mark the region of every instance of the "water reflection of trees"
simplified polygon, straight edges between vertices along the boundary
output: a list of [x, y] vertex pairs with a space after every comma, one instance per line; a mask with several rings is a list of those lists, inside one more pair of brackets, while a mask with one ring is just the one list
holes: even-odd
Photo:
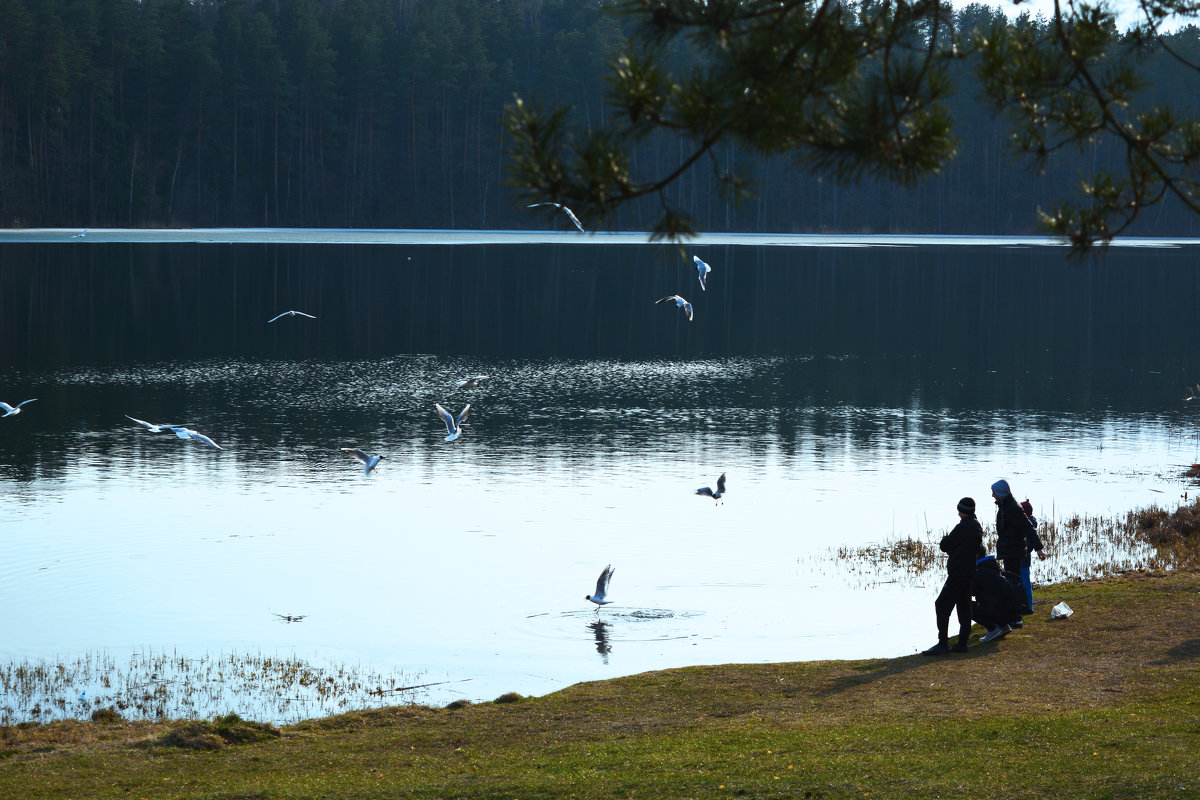
[[[381, 245], [5, 244], [0, 280], [0, 388], [39, 399], [38, 407], [0, 426], [0, 462], [9, 481], [60, 473], [90, 441], [75, 434], [109, 429], [125, 415], [220, 424], [244, 447], [302, 447], [327, 435], [326, 406], [349, 407], [342, 445], [366, 444], [394, 416], [429, 415], [452, 359], [505, 376], [478, 408], [493, 434], [524, 437], [530, 447], [555, 446], [566, 438], [586, 443], [601, 457], [669, 431], [768, 438], [784, 456], [831, 462], [896, 458], [944, 440], [968, 447], [1009, 435], [1015, 413], [1054, 436], [1064, 420], [1128, 413], [1182, 414], [1183, 385], [1192, 385], [1190, 342], [1197, 318], [1195, 268], [1186, 249], [1112, 250], [1101, 263], [1065, 264], [1055, 248], [709, 248], [703, 253], [713, 266], [708, 292], [699, 293], [691, 263], [673, 247], [578, 245], [405, 247]], [[653, 299], [679, 291], [697, 306], [693, 324], [654, 306]], [[287, 308], [303, 308], [319, 317], [302, 326], [265, 322]], [[555, 419], [548, 425], [530, 425], [531, 408]], [[390, 406], [371, 399], [391, 391]]]

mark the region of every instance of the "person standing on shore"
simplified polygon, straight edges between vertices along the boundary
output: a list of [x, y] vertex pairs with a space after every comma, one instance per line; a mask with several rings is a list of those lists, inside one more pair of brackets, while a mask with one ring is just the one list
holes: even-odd
[[1020, 574], [1024, 590], [1025, 603], [1023, 613], [1031, 615], [1033, 602], [1031, 578], [1031, 552], [1036, 552], [1041, 561], [1047, 558], [1043, 544], [1037, 532], [1038, 521], [1034, 514], [1032, 505], [1027, 498], [1019, 505], [1029, 521], [1031, 526], [1026, 535], [1027, 548], [1022, 563]]
[[[982, 545], [982, 529], [975, 515], [975, 501], [969, 497], [964, 497], [957, 505], [959, 521], [952, 531], [941, 539], [940, 549], [948, 554], [947, 567], [947, 578], [934, 604], [938, 631], [938, 643], [922, 652], [930, 656], [943, 655], [953, 652], [967, 652], [972, 623], [972, 585], [977, 555]], [[957, 609], [959, 632], [957, 643], [952, 649], [947, 641], [950, 615], [953, 609]]]
[[[1031, 541], [1043, 559], [1043, 545], [1031, 523], [1013, 496], [1011, 488], [1005, 479], [1000, 479], [991, 485], [992, 495], [997, 506], [996, 521], [996, 531], [997, 535], [996, 554], [1008, 579], [1023, 589], [1021, 578], [1022, 564], [1028, 560]], [[1012, 628], [1021, 628], [1023, 624], [1019, 614], [1009, 623]]]

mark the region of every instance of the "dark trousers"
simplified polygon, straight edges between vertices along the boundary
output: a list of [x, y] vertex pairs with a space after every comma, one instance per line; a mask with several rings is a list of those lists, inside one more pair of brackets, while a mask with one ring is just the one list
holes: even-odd
[[939, 641], [948, 640], [948, 628], [951, 611], [956, 608], [960, 629], [960, 636], [969, 636], [972, 623], [971, 617], [972, 607], [972, 580], [970, 576], [949, 576], [934, 603], [937, 622]]
[[[1020, 607], [1024, 612], [1025, 594], [1024, 584], [1021, 577], [1022, 573], [1022, 566], [1028, 566], [1028, 555], [1022, 558], [1006, 558], [1001, 560], [1005, 579], [1014, 586], [1020, 599]], [[1022, 613], [1018, 612], [1010, 622], [1021, 622]]]

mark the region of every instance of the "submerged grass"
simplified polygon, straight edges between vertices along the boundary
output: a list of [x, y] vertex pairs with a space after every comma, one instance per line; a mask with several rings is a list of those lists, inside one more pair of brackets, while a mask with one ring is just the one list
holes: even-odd
[[120, 661], [104, 650], [57, 661], [27, 660], [0, 664], [0, 724], [94, 718], [96, 713], [117, 715], [132, 720], [211, 717], [233, 707], [249, 709], [272, 721], [292, 721], [368, 707], [411, 701], [427, 681], [414, 674], [375, 670], [361, 665], [315, 664], [293, 656], [233, 652], [192, 657], [175, 652], [142, 650]]
[[[711, 666], [662, 671], [575, 686], [541, 698], [504, 697], [451, 709], [403, 705], [313, 720], [234, 740], [219, 733], [246, 724], [225, 718], [197, 728], [195, 722], [61, 722], [0, 728], [0, 797], [220, 797], [599, 798], [603, 797], [924, 798], [939, 796], [982, 798], [1177, 798], [1200, 794], [1196, 754], [1200, 745], [1200, 573], [1181, 570], [1132, 574], [1042, 588], [1038, 599], [1069, 602], [1076, 614], [1052, 623], [1046, 611], [1027, 618], [1025, 628], [996, 643], [974, 644], [966, 655], [799, 663]], [[206, 741], [213, 749], [177, 744], [191, 738]]]

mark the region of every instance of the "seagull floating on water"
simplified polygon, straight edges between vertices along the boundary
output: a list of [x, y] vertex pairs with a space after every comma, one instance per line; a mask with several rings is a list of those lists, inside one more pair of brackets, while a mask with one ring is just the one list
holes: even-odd
[[706, 486], [696, 490], [694, 494], [711, 497], [715, 501], [719, 501], [725, 493], [726, 479], [726, 474], [722, 473], [717, 481], [717, 487], [715, 491], [710, 487]]
[[481, 382], [491, 377], [487, 375], [480, 375], [457, 381], [456, 388], [460, 389], [467, 388], [477, 388]]
[[682, 308], [690, 322], [693, 318], [693, 308], [692, 304], [682, 297], [678, 295], [673, 295], [656, 300], [654, 304], [660, 304], [669, 302], [673, 302], [677, 307]]
[[593, 595], [586, 595], [585, 599], [597, 605], [597, 615], [601, 606], [612, 602], [606, 598], [610, 581], [614, 570], [610, 563], [601, 573], [597, 581], [595, 592]]
[[269, 320], [267, 324], [272, 323], [286, 316], [301, 316], [316, 320], [315, 316], [307, 313], [294, 310], [290, 310], [284, 312]]
[[450, 442], [455, 441], [462, 433], [462, 423], [466, 420], [469, 415], [471, 405], [468, 403], [456, 417], [439, 404], [435, 402], [435, 407], [438, 414], [446, 425], [449, 434], [443, 441]]
[[0, 400], [0, 410], [6, 412], [0, 416], [0, 418], [11, 416], [21, 413], [20, 409], [24, 405], [31, 402], [33, 402], [38, 398], [32, 398], [19, 403], [15, 406], [13, 406]]
[[706, 291], [706, 280], [707, 276], [711, 271], [711, 267], [697, 256], [692, 256], [697, 268], [699, 281], [702, 291]]
[[151, 423], [140, 419], [134, 418], [129, 415], [124, 415], [129, 419], [146, 428], [152, 433], [159, 433], [167, 431], [173, 432], [180, 426], [173, 424], [163, 424]]
[[369, 474], [378, 464], [383, 459], [383, 455], [376, 455], [372, 456], [360, 449], [342, 447], [340, 451], [360, 461], [364, 466], [364, 474]]
[[541, 202], [528, 205], [527, 208], [534, 208], [544, 206], [553, 206], [560, 209], [569, 217], [571, 221], [580, 232], [585, 233], [586, 232], [580, 221], [571, 209], [564, 205], [556, 202]]
[[203, 434], [189, 428], [182, 426], [171, 426], [170, 428], [178, 438], [185, 439], [192, 439], [209, 445], [219, 450], [224, 450], [210, 438]]

